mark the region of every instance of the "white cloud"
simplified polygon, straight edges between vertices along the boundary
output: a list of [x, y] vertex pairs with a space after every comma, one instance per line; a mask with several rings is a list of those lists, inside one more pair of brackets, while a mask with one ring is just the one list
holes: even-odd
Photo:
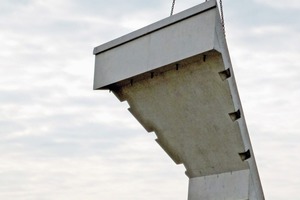
[[283, 0], [254, 0], [257, 2], [261, 4], [262, 4], [272, 7], [282, 9], [282, 10], [286, 9], [290, 9], [294, 10], [293, 9], [297, 10], [300, 9], [300, 2], [297, 0], [281, 1]]
[[[180, 195], [173, 193], [173, 187], [178, 187], [181, 183], [182, 187], [176, 189], [181, 192], [181, 198], [185, 198], [186, 190], [186, 184], [182, 184], [186, 178], [181, 168], [176, 168], [175, 165], [168, 156], [164, 154], [160, 155], [162, 150], [147, 136], [134, 131], [126, 134], [121, 132], [125, 128], [120, 128], [119, 132], [103, 133], [105, 137], [101, 136], [101, 129], [105, 128], [104, 124], [98, 126], [91, 132], [84, 134], [79, 132], [71, 134], [66, 137], [67, 132], [50, 136], [46, 136], [24, 138], [18, 141], [11, 140], [1, 144], [1, 151], [5, 150], [6, 154], [0, 154], [2, 162], [0, 166], [0, 171], [5, 173], [1, 176], [0, 184], [4, 186], [0, 188], [0, 197], [7, 199], [37, 199], [46, 197], [46, 199], [64, 199], [68, 198], [77, 199], [96, 199], [100, 198], [107, 199], [118, 199], [121, 195], [123, 199], [129, 199], [137, 198], [150, 199], [164, 197], [164, 199], [174, 199]], [[88, 131], [85, 126], [80, 131]], [[113, 130], [111, 127], [104, 130], [109, 131]], [[77, 138], [80, 133], [83, 137]], [[58, 140], [57, 137], [66, 138]], [[112, 137], [108, 135], [113, 133]], [[152, 169], [161, 169], [156, 171]]]

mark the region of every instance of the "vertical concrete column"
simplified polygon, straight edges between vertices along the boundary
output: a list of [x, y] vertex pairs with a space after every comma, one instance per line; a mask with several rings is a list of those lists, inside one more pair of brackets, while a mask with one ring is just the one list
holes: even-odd
[[226, 199], [231, 200], [244, 200], [249, 199], [249, 170], [242, 170], [240, 171], [236, 171], [227, 173], [217, 174], [207, 176], [192, 178], [189, 179], [188, 200], [222, 200]]

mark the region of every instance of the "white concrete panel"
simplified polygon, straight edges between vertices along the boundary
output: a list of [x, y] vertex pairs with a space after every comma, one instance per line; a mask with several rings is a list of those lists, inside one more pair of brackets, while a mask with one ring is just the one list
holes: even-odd
[[247, 200], [249, 199], [248, 195], [249, 191], [249, 170], [240, 170], [242, 171], [237, 171], [207, 176], [201, 177], [191, 178], [189, 181], [189, 191], [188, 200]]
[[[185, 23], [181, 23], [180, 18], [173, 16], [177, 21], [170, 24], [166, 24], [164, 28], [153, 31], [150, 30], [143, 35], [131, 34], [137, 37], [132, 39], [130, 42], [123, 41], [119, 39], [119, 43], [113, 42], [114, 45], [105, 45], [101, 49], [101, 46], [96, 48], [95, 52], [97, 52], [96, 57], [95, 70], [94, 89], [98, 89], [120, 81], [161, 67], [204, 52], [214, 49], [216, 12], [217, 8], [213, 0], [204, 4], [208, 6], [198, 6], [197, 15], [192, 15], [188, 17], [184, 15], [185, 19]], [[196, 10], [192, 9], [188, 12], [191, 14]], [[149, 25], [150, 29], [153, 25]], [[206, 11], [202, 12], [204, 8]]]
[[128, 34], [116, 39], [106, 43], [94, 48], [94, 52], [92, 52], [96, 55], [108, 50], [119, 46], [143, 36], [167, 27], [171, 25], [187, 19], [193, 16], [198, 15], [207, 11], [217, 6], [216, 0], [211, 0], [208, 2], [206, 2], [198, 5], [186, 10], [171, 16], [152, 24], [147, 26]]

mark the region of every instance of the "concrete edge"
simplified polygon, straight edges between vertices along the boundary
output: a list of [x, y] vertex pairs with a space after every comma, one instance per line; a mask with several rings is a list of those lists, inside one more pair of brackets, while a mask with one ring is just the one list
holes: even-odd
[[186, 10], [171, 16], [159, 21], [140, 29], [123, 36], [109, 42], [103, 44], [94, 48], [93, 54], [95, 55], [100, 54], [100, 53], [111, 49], [136, 39], [143, 36], [159, 30], [166, 27], [191, 17], [193, 16], [214, 8], [218, 6], [216, 0], [210, 0], [208, 1], [203, 3]]

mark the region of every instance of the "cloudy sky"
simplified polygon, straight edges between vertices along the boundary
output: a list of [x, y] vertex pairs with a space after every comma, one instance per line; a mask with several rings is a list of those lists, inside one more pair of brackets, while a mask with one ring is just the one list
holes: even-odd
[[[104, 199], [114, 200], [151, 199], [170, 200], [187, 198], [188, 179], [184, 174], [185, 168], [181, 165], [176, 165], [154, 141], [155, 135], [145, 131], [128, 112], [126, 102], [121, 103], [108, 91], [92, 91], [94, 60], [92, 53], [94, 47], [169, 16], [172, 0], [105, 0], [0, 0], [0, 199], [11, 200], [63, 200], [67, 199], [78, 200], [85, 199], [89, 200]], [[242, 102], [255, 154], [266, 199], [278, 200], [285, 199], [294, 199], [299, 196], [300, 179], [300, 132], [300, 66], [299, 62], [300, 54], [300, 0], [283, 1], [279, 0], [223, 0], [227, 40]], [[203, 2], [198, 0], [176, 0], [175, 13]]]

